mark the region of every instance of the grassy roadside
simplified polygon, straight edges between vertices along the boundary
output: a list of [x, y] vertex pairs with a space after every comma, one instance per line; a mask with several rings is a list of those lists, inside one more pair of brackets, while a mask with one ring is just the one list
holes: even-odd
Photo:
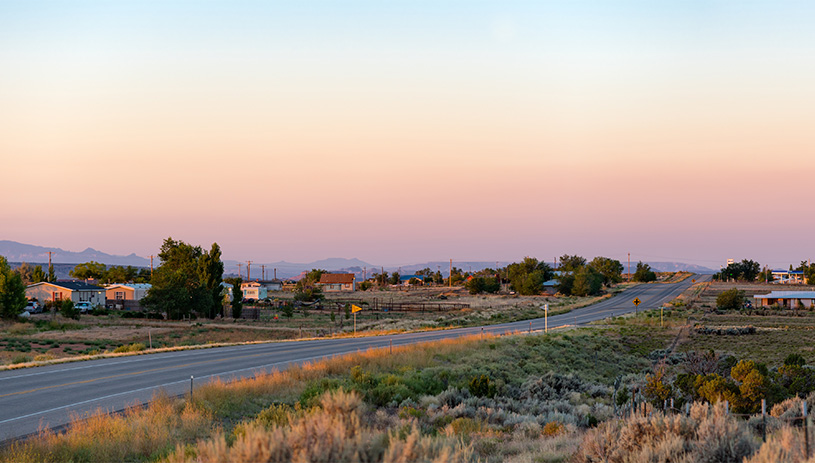
[[[474, 457], [487, 461], [500, 461], [525, 455], [545, 455], [544, 461], [561, 461], [574, 452], [583, 429], [614, 414], [610, 396], [613, 382], [617, 377], [635, 378], [651, 366], [649, 351], [662, 348], [672, 336], [670, 330], [655, 334], [652, 327], [631, 325], [604, 329], [580, 329], [544, 335], [456, 339], [413, 346], [347, 355], [243, 381], [206, 385], [196, 391], [193, 401], [158, 397], [146, 407], [133, 407], [122, 415], [79, 417], [63, 436], [44, 432], [29, 441], [12, 445], [0, 455], [0, 461], [185, 461], [200, 458], [204, 461], [254, 461], [242, 458], [270, 442], [287, 442], [292, 445], [266, 449], [276, 455], [343, 455], [336, 447], [374, 457], [375, 462], [408, 449], [421, 457], [416, 460], [468, 461]], [[372, 447], [350, 438], [356, 434], [369, 436]], [[329, 449], [309, 444], [308, 435], [322, 443], [333, 442]]]

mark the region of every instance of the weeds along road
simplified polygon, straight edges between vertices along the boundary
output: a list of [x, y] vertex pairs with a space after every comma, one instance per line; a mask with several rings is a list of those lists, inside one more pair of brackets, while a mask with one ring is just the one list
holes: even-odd
[[[544, 330], [544, 318], [489, 326], [384, 336], [269, 343], [152, 354], [95, 360], [0, 372], [0, 441], [7, 441], [34, 433], [41, 427], [58, 427], [67, 424], [74, 414], [83, 415], [97, 410], [118, 411], [130, 405], [149, 401], [155, 392], [162, 390], [169, 395], [189, 394], [192, 376], [196, 386], [217, 378], [225, 379], [254, 376], [258, 372], [279, 370], [308, 361], [369, 349], [431, 341], [482, 333], [504, 334], [519, 331]], [[639, 310], [655, 308], [679, 295], [692, 284], [691, 278], [679, 283], [638, 285], [602, 302], [564, 314], [549, 317], [548, 326], [552, 328], [586, 323], [634, 311], [633, 299], [642, 300]], [[697, 281], [711, 278], [696, 276]]]

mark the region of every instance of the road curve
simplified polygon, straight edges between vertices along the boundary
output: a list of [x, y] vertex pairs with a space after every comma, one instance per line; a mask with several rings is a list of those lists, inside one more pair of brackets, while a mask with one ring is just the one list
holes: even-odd
[[[7, 441], [34, 433], [41, 427], [58, 427], [67, 424], [74, 414], [82, 415], [98, 410], [117, 411], [135, 403], [145, 403], [160, 389], [172, 396], [189, 392], [192, 376], [195, 387], [216, 378], [226, 379], [251, 376], [274, 369], [282, 370], [303, 362], [390, 345], [397, 346], [481, 333], [503, 334], [512, 332], [544, 329], [544, 318], [488, 326], [383, 336], [267, 343], [103, 359], [0, 372], [0, 441]], [[679, 295], [692, 284], [691, 278], [679, 283], [638, 285], [600, 303], [548, 318], [549, 328], [583, 324], [634, 311], [633, 299], [642, 300], [639, 310], [655, 308]], [[710, 277], [696, 276], [699, 281]]]

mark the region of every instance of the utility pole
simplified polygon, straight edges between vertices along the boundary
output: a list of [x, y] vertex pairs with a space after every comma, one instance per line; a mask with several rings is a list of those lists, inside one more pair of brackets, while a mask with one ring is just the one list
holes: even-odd
[[253, 261], [247, 261], [247, 281], [249, 281], [251, 280], [250, 275], [250, 270], [252, 262]]
[[242, 278], [242, 272], [241, 267], [242, 269], [242, 263], [238, 262], [240, 263], [237, 263], [238, 268], [239, 278]]
[[631, 280], [630, 263], [630, 251], [628, 254], [628, 278], [629, 282]]
[[367, 267], [364, 266], [363, 269], [363, 281], [366, 281], [367, 279]]
[[274, 277], [275, 281], [277, 279], [276, 274], [276, 268], [274, 268]]
[[262, 269], [262, 280], [266, 281], [265, 270], [265, 265], [261, 265]]
[[449, 284], [450, 289], [452, 286], [452, 259], [450, 259], [450, 269]]
[[152, 255], [150, 255], [150, 263], [151, 277], [152, 279], [153, 273], [153, 260], [154, 256]]

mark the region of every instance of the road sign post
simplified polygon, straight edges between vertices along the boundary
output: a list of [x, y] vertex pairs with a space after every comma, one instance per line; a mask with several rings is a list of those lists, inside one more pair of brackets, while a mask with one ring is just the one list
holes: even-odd
[[639, 314], [638, 313], [638, 307], [642, 301], [638, 298], [636, 298], [632, 301], [635, 306], [635, 313]]
[[548, 304], [544, 304], [545, 316], [545, 333], [548, 333]]
[[352, 312], [354, 316], [354, 335], [356, 335], [356, 313], [362, 310], [362, 308], [356, 305], [353, 305], [352, 303]]

